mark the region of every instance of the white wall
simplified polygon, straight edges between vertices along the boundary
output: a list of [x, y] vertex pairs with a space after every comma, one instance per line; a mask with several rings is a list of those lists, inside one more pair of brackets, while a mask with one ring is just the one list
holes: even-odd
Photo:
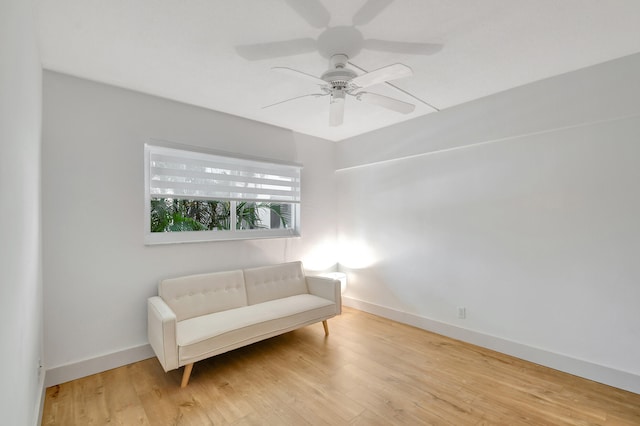
[[[312, 269], [330, 268], [338, 257], [350, 276], [348, 295], [352, 303], [411, 319], [428, 319], [427, 325], [451, 325], [443, 331], [468, 330], [458, 337], [489, 336], [486, 346], [505, 344], [502, 350], [544, 363], [540, 353], [559, 355], [546, 364], [639, 392], [640, 322], [635, 303], [640, 298], [638, 254], [640, 199], [635, 186], [640, 177], [634, 163], [640, 153], [639, 55], [525, 86], [340, 143], [335, 144], [246, 120], [46, 71], [44, 76], [43, 219], [45, 294], [45, 350], [49, 371], [146, 346], [145, 299], [156, 292], [156, 280], [168, 276], [301, 259]], [[143, 206], [142, 145], [151, 138], [303, 163], [303, 238], [145, 247], [142, 243]], [[466, 306], [468, 319], [456, 319], [456, 306]], [[336, 249], [334, 224], [338, 222], [340, 250]], [[62, 196], [71, 207], [59, 203]]]
[[[157, 293], [157, 281], [161, 278], [301, 259], [309, 269], [323, 269], [335, 266], [336, 256], [322, 249], [335, 243], [334, 182], [333, 143], [295, 134], [286, 130], [142, 94], [50, 72], [44, 73], [43, 146], [43, 266], [45, 281], [45, 348], [48, 370], [55, 372], [61, 366], [80, 364], [85, 360], [146, 346], [146, 298]], [[143, 144], [152, 138], [268, 158], [302, 163], [302, 238], [143, 246]], [[65, 373], [46, 381], [50, 384], [76, 374], [68, 368]]]
[[41, 67], [35, 37], [34, 13], [32, 1], [8, 0], [0, 3], [0, 210], [2, 214], [0, 225], [0, 343], [0, 363], [3, 367], [0, 403], [1, 423], [9, 425], [31, 425], [37, 422], [43, 386], [39, 372], [39, 361], [42, 355], [42, 299], [40, 201], [40, 142], [42, 94], [41, 85]]
[[[349, 297], [352, 304], [450, 332], [457, 337], [484, 336], [476, 339], [515, 354], [562, 369], [640, 392], [640, 261], [640, 166], [640, 54], [525, 86], [337, 144], [339, 203], [338, 238], [345, 252], [340, 258], [341, 269], [349, 271]], [[457, 319], [457, 306], [467, 307], [467, 319]]]

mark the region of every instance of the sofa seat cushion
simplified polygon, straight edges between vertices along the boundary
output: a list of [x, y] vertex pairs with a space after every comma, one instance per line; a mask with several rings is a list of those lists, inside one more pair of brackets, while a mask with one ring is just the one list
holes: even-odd
[[335, 315], [335, 302], [309, 294], [302, 294], [257, 304], [214, 313], [177, 322], [176, 337], [179, 348], [179, 357], [182, 365], [192, 359], [215, 355], [237, 347], [240, 342], [258, 341], [260, 336], [267, 337], [310, 323], [316, 322], [323, 318]]

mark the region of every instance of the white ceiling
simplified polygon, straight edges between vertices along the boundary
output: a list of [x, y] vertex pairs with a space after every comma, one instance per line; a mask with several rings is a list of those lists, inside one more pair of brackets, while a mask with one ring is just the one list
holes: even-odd
[[[341, 29], [356, 38], [442, 45], [440, 51], [427, 55], [361, 49], [350, 61], [367, 72], [398, 61], [412, 67], [414, 76], [392, 82], [398, 87], [438, 108], [443, 109], [520, 85], [634, 53], [640, 52], [640, 0], [230, 0], [37, 0], [42, 61], [45, 68], [260, 121], [329, 140], [341, 140], [433, 112], [432, 108], [382, 83], [368, 90], [418, 105], [413, 113], [404, 115], [348, 98], [343, 126], [328, 126], [329, 102], [327, 98], [304, 98], [266, 109], [260, 107], [300, 95], [319, 92], [314, 83], [272, 71], [273, 66], [290, 67], [319, 77], [328, 67], [328, 59], [315, 50], [334, 50], [329, 39]], [[286, 48], [315, 49], [306, 53], [251, 61], [240, 55], [243, 46], [299, 39], [303, 40], [262, 49], [267, 56]], [[356, 52], [359, 46], [354, 42], [340, 48]]]

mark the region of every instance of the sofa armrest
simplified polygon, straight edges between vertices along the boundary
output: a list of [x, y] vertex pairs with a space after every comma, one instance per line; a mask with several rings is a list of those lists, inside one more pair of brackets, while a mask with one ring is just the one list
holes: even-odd
[[178, 349], [176, 337], [176, 330], [177, 320], [175, 314], [160, 296], [155, 296], [148, 299], [148, 339], [165, 372], [179, 367], [178, 360]]
[[342, 301], [341, 300], [341, 284], [339, 280], [337, 280], [325, 277], [315, 276], [307, 276], [306, 279], [310, 294], [330, 300], [334, 302], [336, 306], [336, 315], [341, 314]]

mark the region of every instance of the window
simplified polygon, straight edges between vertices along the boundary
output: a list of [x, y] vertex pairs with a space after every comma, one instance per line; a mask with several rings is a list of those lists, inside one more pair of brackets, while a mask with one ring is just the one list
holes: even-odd
[[145, 144], [145, 244], [244, 239], [299, 236], [300, 174], [301, 166], [229, 157], [207, 153]]

